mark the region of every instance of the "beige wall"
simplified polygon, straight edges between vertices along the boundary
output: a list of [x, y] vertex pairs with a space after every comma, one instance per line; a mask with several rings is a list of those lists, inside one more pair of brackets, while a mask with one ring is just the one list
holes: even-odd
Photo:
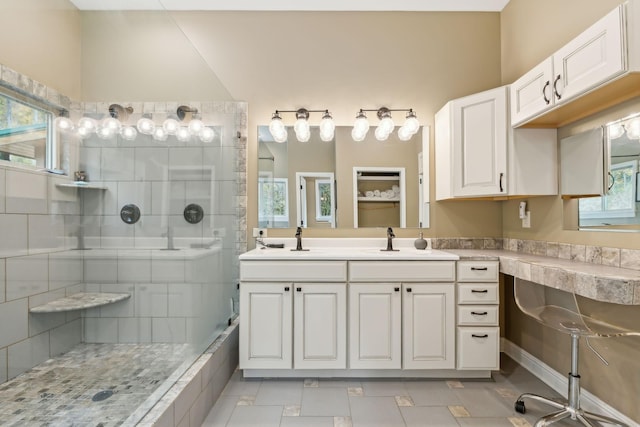
[[[422, 123], [432, 127], [434, 114], [447, 100], [498, 86], [500, 82], [500, 21], [498, 13], [414, 13], [196, 12], [181, 12], [152, 17], [130, 13], [83, 13], [83, 94], [86, 99], [209, 99], [217, 99], [216, 89], [249, 104], [248, 167], [248, 230], [257, 225], [257, 126], [267, 124], [274, 110], [294, 110], [301, 107], [312, 109], [330, 109], [338, 125], [351, 125], [359, 108], [414, 108]], [[432, 209], [433, 227], [424, 234], [430, 236], [501, 236], [501, 212], [499, 203], [467, 203], [435, 204]], [[172, 57], [174, 63], [150, 62], [149, 57], [131, 54], [132, 47], [145, 48], [157, 55], [176, 53], [169, 46], [174, 42], [164, 36], [153, 36], [165, 28], [176, 34], [176, 24], [193, 45], [183, 60], [195, 65], [188, 76], [175, 72], [179, 61]], [[380, 229], [314, 230], [305, 231], [305, 236], [381, 236]], [[416, 229], [397, 232], [397, 236], [416, 236]], [[292, 230], [274, 230], [269, 235], [292, 235]], [[285, 115], [285, 121], [293, 125], [294, 115]], [[110, 52], [105, 59], [98, 52]], [[320, 117], [312, 114], [311, 120], [319, 121]], [[216, 87], [215, 82], [222, 82], [224, 88]]]
[[74, 6], [67, 0], [0, 0], [0, 63], [5, 65], [73, 99], [80, 99], [81, 93], [81, 25], [80, 14]]

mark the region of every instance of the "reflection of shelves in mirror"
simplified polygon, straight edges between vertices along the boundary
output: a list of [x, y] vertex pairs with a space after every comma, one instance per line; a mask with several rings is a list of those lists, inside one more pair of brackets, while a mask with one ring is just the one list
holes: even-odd
[[105, 190], [108, 188], [107, 187], [99, 185], [86, 183], [81, 184], [79, 183], [60, 183], [56, 184], [57, 187], [66, 188], [75, 188], [88, 189], [101, 190]]
[[400, 201], [400, 197], [389, 198], [375, 197], [358, 197], [357, 201], [362, 202], [398, 202]]
[[360, 176], [358, 177], [358, 181], [399, 181], [400, 179], [401, 178], [397, 175], [391, 175], [387, 176]]

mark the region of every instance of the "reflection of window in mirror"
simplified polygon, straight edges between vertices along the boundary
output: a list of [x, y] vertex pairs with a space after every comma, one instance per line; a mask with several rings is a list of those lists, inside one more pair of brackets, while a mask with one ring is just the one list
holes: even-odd
[[315, 196], [316, 194], [316, 221], [321, 222], [331, 222], [332, 218], [331, 205], [332, 207], [331, 198], [331, 180], [318, 179], [315, 181], [316, 187]]
[[285, 178], [274, 178], [264, 175], [260, 175], [258, 185], [258, 197], [259, 227], [289, 227], [288, 193], [288, 180]]
[[52, 121], [52, 113], [32, 106], [4, 94], [0, 93], [0, 160], [25, 167], [42, 169], [56, 167], [47, 162], [47, 156], [52, 157], [52, 153], [47, 150], [48, 145], [52, 147], [52, 136], [49, 125]]
[[620, 218], [632, 218], [636, 216], [636, 177], [638, 166], [638, 160], [613, 164], [610, 171], [611, 184], [607, 195], [599, 197], [585, 198], [579, 200], [580, 223], [584, 226], [605, 225], [610, 225], [609, 219]]
[[578, 203], [579, 223], [579, 228], [600, 228], [613, 227], [617, 229], [628, 227], [637, 228], [640, 224], [640, 211], [638, 207], [639, 200], [637, 188], [638, 172], [638, 162], [640, 158], [640, 114], [634, 114], [623, 119], [607, 124], [605, 128], [605, 154], [605, 175], [609, 175], [606, 183], [605, 194], [599, 197], [581, 198]]

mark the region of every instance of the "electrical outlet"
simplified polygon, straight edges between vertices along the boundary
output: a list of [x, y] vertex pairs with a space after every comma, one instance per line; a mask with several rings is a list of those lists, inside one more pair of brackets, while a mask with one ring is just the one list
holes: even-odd
[[267, 229], [261, 228], [253, 228], [253, 237], [256, 238], [263, 238], [267, 237]]
[[522, 227], [525, 228], [530, 228], [531, 226], [531, 215], [530, 211], [526, 211], [525, 217], [522, 220]]

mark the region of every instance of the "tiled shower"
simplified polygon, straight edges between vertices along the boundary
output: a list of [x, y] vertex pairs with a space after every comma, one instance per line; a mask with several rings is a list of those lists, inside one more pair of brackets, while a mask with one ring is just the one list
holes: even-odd
[[[141, 134], [131, 142], [118, 137], [103, 140], [94, 135], [84, 140], [67, 134], [67, 155], [73, 170], [84, 170], [89, 180], [85, 187], [76, 188], [68, 186], [72, 181], [61, 176], [0, 165], [0, 324], [0, 419], [16, 425], [54, 422], [45, 414], [64, 414], [68, 417], [94, 417], [75, 421], [118, 425], [136, 422], [129, 415], [101, 411], [92, 400], [98, 389], [110, 387], [114, 395], [152, 407], [149, 396], [155, 390], [166, 390], [190, 364], [225, 329], [237, 309], [237, 255], [246, 249], [246, 104], [237, 102], [190, 102], [201, 113], [202, 119], [217, 135], [209, 144], [196, 140], [180, 143], [173, 135], [163, 142]], [[129, 293], [127, 300], [95, 308], [41, 314], [29, 313], [30, 308], [79, 292]], [[83, 387], [69, 402], [61, 400], [72, 395], [73, 384], [56, 385], [66, 368], [82, 368], [84, 362], [98, 358], [113, 368], [100, 374], [106, 381], [83, 378]], [[134, 107], [133, 122], [144, 114], [161, 123], [181, 102], [119, 102]], [[105, 117], [110, 103], [70, 103], [60, 95], [54, 104], [67, 104], [74, 120], [82, 116]], [[120, 217], [124, 205], [137, 205], [140, 219], [132, 225]], [[202, 207], [203, 217], [199, 223], [186, 222], [185, 207], [196, 204]], [[117, 378], [124, 370], [141, 380], [138, 388], [130, 378]], [[38, 403], [30, 406], [28, 389], [33, 388]], [[101, 408], [110, 410], [119, 405], [108, 399]], [[140, 369], [118, 369], [118, 365], [131, 367], [142, 362]], [[169, 232], [177, 250], [168, 250]], [[84, 375], [97, 370], [87, 364]], [[137, 393], [126, 398], [127, 389]]]

